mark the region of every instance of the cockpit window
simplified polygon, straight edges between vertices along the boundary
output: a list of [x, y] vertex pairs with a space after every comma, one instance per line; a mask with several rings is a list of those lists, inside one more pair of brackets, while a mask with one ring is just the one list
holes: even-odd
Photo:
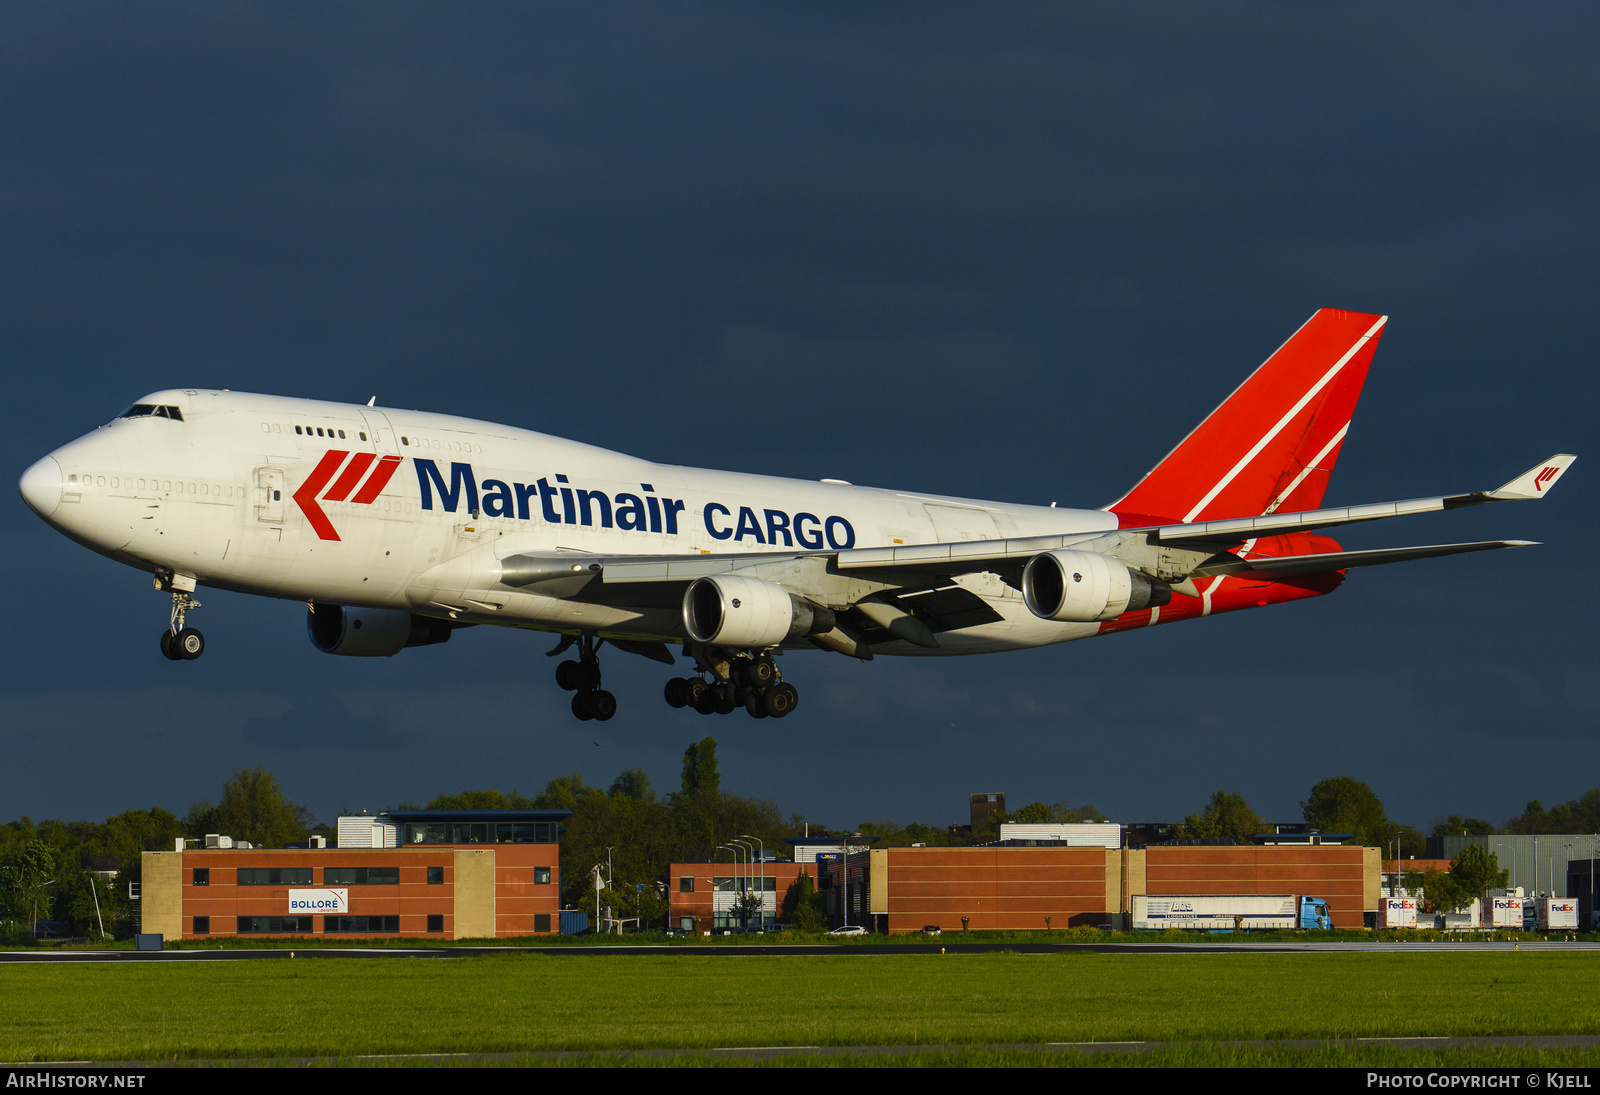
[[119, 418], [130, 418], [152, 416], [168, 418], [179, 421], [183, 420], [181, 410], [178, 406], [137, 403], [131, 406], [121, 414]]

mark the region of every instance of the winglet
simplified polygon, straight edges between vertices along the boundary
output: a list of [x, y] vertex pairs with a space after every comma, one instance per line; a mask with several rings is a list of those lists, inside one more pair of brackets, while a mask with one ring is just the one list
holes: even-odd
[[1576, 458], [1570, 454], [1557, 454], [1495, 490], [1488, 493], [1487, 497], [1494, 500], [1523, 500], [1540, 498], [1549, 490]]

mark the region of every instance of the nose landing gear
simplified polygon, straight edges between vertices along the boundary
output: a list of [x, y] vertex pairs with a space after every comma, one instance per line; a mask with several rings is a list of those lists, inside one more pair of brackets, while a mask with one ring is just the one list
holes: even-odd
[[[597, 640], [588, 634], [575, 638], [579, 648], [579, 659], [560, 662], [556, 670], [556, 681], [563, 690], [575, 692], [572, 702], [572, 713], [581, 721], [607, 721], [615, 715], [618, 705], [613, 694], [601, 688], [601, 673], [596, 653], [603, 640]], [[557, 655], [573, 645], [574, 637], [566, 636], [550, 654]]]
[[199, 630], [187, 626], [186, 617], [188, 610], [201, 608], [201, 604], [191, 596], [195, 581], [191, 578], [185, 580], [183, 576], [174, 576], [165, 579], [157, 578], [157, 587], [171, 591], [172, 605], [169, 627], [160, 635], [160, 648], [163, 655], [172, 661], [191, 660], [199, 658], [205, 650], [205, 639]]

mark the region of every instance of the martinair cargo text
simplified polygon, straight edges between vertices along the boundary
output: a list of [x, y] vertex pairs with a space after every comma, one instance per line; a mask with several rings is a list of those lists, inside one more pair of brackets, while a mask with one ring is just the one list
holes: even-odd
[[671, 706], [775, 718], [793, 711], [799, 695], [772, 655], [814, 647], [851, 656], [980, 654], [1045, 645], [1331, 593], [1351, 568], [1522, 544], [1496, 541], [1346, 552], [1322, 531], [1339, 525], [1502, 500], [1541, 498], [1575, 458], [1556, 454], [1498, 489], [1336, 509], [1319, 508], [1386, 319], [1382, 316], [1321, 309], [1125, 496], [1101, 508], [1075, 511], [667, 466], [528, 431], [444, 415], [222, 391], [170, 390], [146, 395], [115, 420], [37, 461], [19, 482], [26, 504], [61, 532], [98, 553], [151, 573], [173, 604], [159, 647], [174, 662], [201, 656], [205, 639], [187, 622], [201, 585], [307, 602], [310, 640], [325, 653], [378, 657], [447, 640], [458, 627], [489, 624], [560, 633], [554, 654], [576, 648], [555, 673], [579, 719], [610, 719], [617, 702], [602, 686], [597, 651], [604, 645], [671, 665], [678, 646], [697, 672], [665, 684]]

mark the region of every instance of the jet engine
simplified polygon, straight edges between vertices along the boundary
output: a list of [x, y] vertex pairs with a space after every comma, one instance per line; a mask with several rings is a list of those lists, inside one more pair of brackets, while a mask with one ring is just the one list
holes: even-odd
[[356, 608], [327, 604], [316, 604], [307, 613], [308, 634], [314, 646], [323, 653], [363, 657], [392, 656], [405, 648], [445, 642], [450, 638], [452, 628], [447, 622], [396, 610]]
[[1060, 549], [1042, 553], [1032, 558], [1024, 569], [1022, 589], [1026, 606], [1038, 617], [1057, 621], [1090, 622], [1114, 619], [1124, 612], [1168, 604], [1172, 596], [1171, 588], [1165, 583], [1128, 568], [1116, 560], [1094, 552]]
[[833, 611], [794, 596], [777, 584], [746, 576], [720, 575], [696, 579], [685, 592], [682, 609], [686, 631], [693, 641], [739, 648], [764, 648], [776, 646], [788, 639], [831, 631], [836, 625]]

